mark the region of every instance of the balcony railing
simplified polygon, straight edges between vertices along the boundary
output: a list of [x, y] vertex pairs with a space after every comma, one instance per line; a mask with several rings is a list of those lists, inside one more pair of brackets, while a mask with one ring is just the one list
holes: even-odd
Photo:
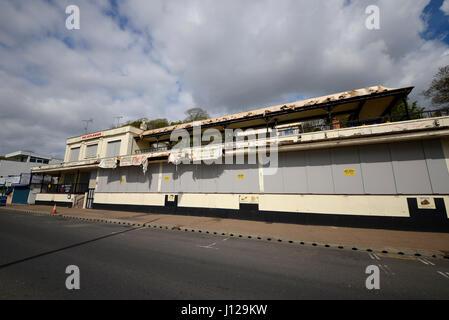
[[42, 184], [41, 193], [45, 193], [70, 194], [82, 194], [88, 191], [89, 187], [89, 183], [78, 183], [76, 184]]
[[[296, 136], [300, 135], [303, 133], [349, 128], [393, 122], [397, 122], [410, 120], [445, 116], [449, 116], [449, 108], [427, 111], [412, 112], [401, 114], [394, 114], [373, 118], [369, 118], [358, 120], [347, 120], [333, 119], [331, 124], [327, 119], [316, 119], [303, 122], [290, 128], [277, 129], [277, 137]], [[172, 149], [174, 146], [169, 145], [161, 147], [136, 150], [135, 153], [138, 154], [167, 151]]]
[[170, 149], [168, 146], [162, 146], [164, 147], [153, 148], [139, 149], [134, 152], [137, 154], [142, 154], [146, 153], [161, 152], [166, 151]]

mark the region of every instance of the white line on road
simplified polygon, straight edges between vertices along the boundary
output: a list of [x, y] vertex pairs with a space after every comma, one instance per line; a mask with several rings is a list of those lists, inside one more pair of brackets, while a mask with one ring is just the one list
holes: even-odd
[[438, 273], [444, 277], [448, 279], [449, 279], [449, 272], [446, 273], [439, 271], [436, 272]]
[[216, 242], [215, 242], [211, 244], [206, 246], [202, 246], [198, 245], [198, 247], [210, 249], [214, 249], [218, 250], [218, 248], [212, 246], [216, 245]]
[[384, 265], [378, 264], [378, 265], [382, 271], [384, 271], [385, 274], [390, 275], [390, 271], [388, 270], [386, 265]]
[[372, 253], [368, 253], [371, 259], [376, 260], [381, 260], [376, 254]]
[[395, 274], [390, 268], [388, 265], [384, 265], [384, 266], [392, 275], [396, 275]]
[[430, 261], [429, 261], [426, 259], [422, 258], [418, 258], [419, 261], [426, 265], [430, 265], [434, 266], [435, 264]]

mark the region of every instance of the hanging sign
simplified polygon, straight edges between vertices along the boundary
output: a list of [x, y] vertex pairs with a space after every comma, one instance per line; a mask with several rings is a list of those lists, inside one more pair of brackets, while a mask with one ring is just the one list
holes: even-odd
[[219, 159], [218, 158], [222, 157], [222, 145], [215, 145], [215, 146], [200, 148], [192, 149], [192, 160], [194, 161], [209, 160]]
[[99, 165], [97, 165], [101, 168], [115, 168], [117, 167], [117, 163], [115, 158], [111, 158], [113, 159], [102, 159]]

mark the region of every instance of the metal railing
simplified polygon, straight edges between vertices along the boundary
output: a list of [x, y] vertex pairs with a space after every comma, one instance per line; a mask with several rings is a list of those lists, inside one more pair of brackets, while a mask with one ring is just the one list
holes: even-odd
[[[357, 120], [344, 120], [334, 119], [329, 124], [327, 119], [316, 119], [302, 122], [301, 125], [294, 126], [297, 128], [292, 128], [278, 129], [276, 134], [280, 137], [283, 137], [291, 135], [299, 135], [303, 133], [307, 133], [321, 131], [332, 130], [357, 127], [362, 126], [396, 122], [418, 119], [437, 117], [444, 116], [449, 116], [449, 108], [442, 109], [426, 111], [412, 112], [400, 114], [395, 114], [372, 118], [368, 118]], [[138, 154], [167, 151], [170, 150], [174, 147], [169, 145], [157, 148], [151, 148], [136, 150], [134, 154]]]
[[299, 133], [305, 133], [321, 131], [332, 130], [357, 127], [362, 126], [396, 122], [411, 120], [445, 116], [449, 116], [449, 108], [445, 109], [427, 111], [411, 112], [410, 113], [387, 115], [379, 117], [356, 120], [345, 120], [333, 119], [332, 123], [328, 123], [327, 119], [319, 119], [303, 122], [299, 127]]
[[42, 184], [41, 193], [50, 193], [65, 194], [63, 193], [70, 194], [82, 194], [88, 191], [89, 187], [89, 183], [78, 183], [76, 184]]
[[155, 147], [143, 149], [136, 150], [135, 153], [136, 154], [150, 153], [157, 152], [167, 151], [171, 149], [171, 147], [165, 146], [156, 148]]

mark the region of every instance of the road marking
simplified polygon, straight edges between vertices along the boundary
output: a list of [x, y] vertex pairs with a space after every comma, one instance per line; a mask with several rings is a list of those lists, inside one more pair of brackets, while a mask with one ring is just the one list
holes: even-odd
[[416, 261], [417, 259], [416, 257], [410, 256], [403, 255], [405, 256], [403, 256], [395, 254], [392, 254], [378, 253], [378, 256], [387, 258], [391, 258], [405, 260], [411, 260]]
[[418, 258], [419, 261], [426, 265], [430, 265], [434, 266], [435, 264], [428, 260], [424, 258]]
[[383, 265], [379, 264], [378, 265], [382, 271], [384, 271], [385, 274], [390, 275], [394, 275], [394, 274], [391, 270], [387, 265]]
[[225, 241], [229, 239], [230, 238], [226, 238], [221, 241]]
[[448, 279], [449, 279], [449, 272], [443, 273], [445, 272], [437, 271], [437, 273], [438, 273], [444, 277]]
[[368, 253], [371, 259], [376, 260], [381, 260], [376, 254], [372, 253]]
[[215, 242], [211, 244], [206, 246], [202, 246], [198, 245], [198, 247], [210, 249], [214, 249], [218, 250], [218, 248], [212, 246], [216, 245], [216, 242]]
[[390, 268], [388, 265], [384, 265], [384, 266], [392, 275], [396, 275], [395, 274]]

